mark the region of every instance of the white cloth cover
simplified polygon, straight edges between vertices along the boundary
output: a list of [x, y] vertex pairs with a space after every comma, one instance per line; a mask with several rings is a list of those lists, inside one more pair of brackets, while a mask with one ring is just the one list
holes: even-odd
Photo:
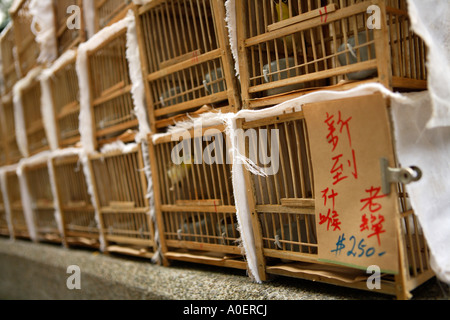
[[427, 124], [427, 128], [432, 128], [444, 126], [446, 127], [450, 126], [450, 1], [446, 0], [408, 0], [408, 7], [413, 29], [426, 43], [428, 48], [428, 59], [427, 63], [428, 73], [428, 88], [431, 98], [431, 103], [433, 107]]
[[450, 127], [427, 128], [427, 121], [433, 113], [433, 109], [431, 101], [431, 94], [427, 92], [415, 93], [405, 95], [403, 99], [394, 99], [392, 103], [392, 112], [395, 129], [396, 146], [399, 162], [404, 166], [415, 165], [423, 171], [423, 176], [420, 181], [406, 186], [407, 191], [410, 196], [412, 206], [420, 222], [431, 252], [432, 267], [438, 278], [450, 285], [450, 251], [448, 247], [450, 241]]

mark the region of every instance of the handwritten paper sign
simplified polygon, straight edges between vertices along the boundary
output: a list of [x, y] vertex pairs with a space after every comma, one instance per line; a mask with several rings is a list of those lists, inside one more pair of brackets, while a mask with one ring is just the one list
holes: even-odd
[[380, 158], [389, 159], [390, 166], [394, 166], [393, 148], [386, 102], [380, 94], [311, 104], [303, 107], [309, 133], [315, 181], [316, 207], [316, 220], [319, 249], [319, 260], [364, 269], [372, 265], [378, 265], [384, 273], [398, 273], [398, 249], [397, 244], [398, 206], [395, 194], [384, 195], [381, 190]]

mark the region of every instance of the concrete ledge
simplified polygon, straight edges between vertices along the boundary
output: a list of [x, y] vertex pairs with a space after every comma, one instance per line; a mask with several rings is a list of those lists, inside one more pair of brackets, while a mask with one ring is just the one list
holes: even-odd
[[[261, 285], [255, 284], [240, 270], [219, 268], [185, 263], [178, 263], [169, 268], [154, 265], [147, 261], [136, 260], [128, 257], [110, 256], [87, 250], [66, 249], [59, 246], [33, 243], [24, 241], [11, 241], [7, 239], [0, 239], [0, 299], [9, 300], [13, 299], [28, 300], [186, 300], [359, 300], [363, 299], [382, 300], [392, 300], [393, 297], [375, 293], [350, 289], [296, 279], [280, 277]], [[448, 299], [436, 279], [432, 279], [414, 292], [414, 299], [422, 300], [429, 299]], [[71, 276], [67, 272], [67, 268], [72, 265], [80, 266], [81, 273], [81, 290], [67, 290], [66, 281]]]

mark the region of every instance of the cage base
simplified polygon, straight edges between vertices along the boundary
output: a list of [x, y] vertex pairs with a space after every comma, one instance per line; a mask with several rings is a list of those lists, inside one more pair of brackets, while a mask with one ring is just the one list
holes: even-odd
[[[304, 89], [281, 94], [268, 97], [251, 99], [248, 102], [247, 108], [251, 109], [264, 108], [280, 104], [289, 100], [315, 92], [322, 91], [346, 91], [361, 85], [375, 83], [382, 83], [377, 78], [368, 80], [354, 81], [346, 80], [334, 85]], [[409, 79], [394, 77], [392, 80], [392, 88], [389, 89], [400, 91], [415, 91], [426, 90], [428, 86], [427, 81]]]
[[10, 235], [8, 230], [6, 229], [0, 229], [0, 236], [9, 237], [9, 235]]
[[370, 276], [364, 271], [338, 266], [334, 266], [312, 263], [290, 262], [292, 263], [283, 263], [266, 266], [266, 279], [272, 276], [279, 276], [295, 278], [328, 284], [360, 290], [375, 292], [396, 297], [399, 300], [408, 300], [412, 298], [412, 291], [434, 277], [434, 273], [430, 270], [423, 273], [417, 277], [409, 279], [403, 285], [399, 277], [401, 276], [396, 276], [385, 274], [381, 274], [380, 289], [369, 289], [367, 282]]
[[76, 236], [67, 236], [66, 234], [65, 240], [66, 244], [71, 247], [82, 247], [98, 249], [100, 248], [100, 242], [98, 236], [82, 236], [84, 237]]
[[212, 108], [208, 106], [205, 106], [194, 112], [176, 115], [176, 116], [161, 120], [155, 121], [155, 126], [157, 130], [168, 128], [167, 127], [176, 125], [178, 123], [189, 120], [193, 118], [199, 117], [201, 114], [209, 112], [216, 113], [230, 113], [236, 110], [230, 106], [226, 106], [218, 108]]
[[163, 253], [165, 259], [168, 260], [167, 263], [172, 260], [175, 261], [180, 261], [193, 263], [210, 265], [219, 267], [223, 267], [243, 270], [247, 270], [247, 263], [244, 261], [242, 256], [236, 255], [231, 255], [223, 253], [188, 250], [174, 250]]
[[38, 237], [38, 242], [45, 243], [57, 244], [61, 244], [63, 243], [63, 239], [59, 234], [53, 233], [44, 233], [46, 234], [39, 233], [37, 239]]
[[116, 254], [130, 256], [141, 258], [149, 259], [153, 259], [153, 258], [155, 254], [152, 252], [150, 252], [148, 247], [134, 246], [125, 246], [118, 244], [114, 245], [110, 245], [106, 248], [105, 252], [111, 254]]

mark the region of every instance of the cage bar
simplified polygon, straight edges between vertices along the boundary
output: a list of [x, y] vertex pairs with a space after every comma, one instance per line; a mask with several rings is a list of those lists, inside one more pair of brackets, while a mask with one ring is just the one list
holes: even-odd
[[105, 27], [114, 23], [125, 17], [127, 11], [133, 8], [133, 4], [131, 0], [95, 0], [95, 32], [97, 32]]
[[56, 208], [55, 208], [51, 182], [48, 165], [46, 161], [44, 163], [38, 164], [32, 164], [24, 166], [24, 173], [29, 192], [36, 233], [38, 241], [54, 243], [62, 243], [63, 239], [59, 229], [56, 217]]
[[[405, 1], [344, 1], [250, 0], [238, 0], [236, 7], [237, 21], [243, 21], [237, 25], [238, 30], [239, 60], [244, 108], [255, 108], [271, 106], [311, 91], [327, 88], [342, 90], [366, 82], [378, 82], [390, 89], [407, 90], [422, 90], [427, 88], [426, 55], [426, 47], [423, 41], [413, 33]], [[380, 9], [374, 14], [369, 8], [374, 5]], [[378, 20], [373, 20], [376, 13]]]
[[79, 84], [76, 69], [76, 53], [75, 55], [58, 68], [48, 80], [50, 84], [51, 95], [55, 116], [58, 145], [61, 148], [72, 146], [80, 142], [79, 122], [80, 104], [80, 99]]
[[89, 194], [81, 160], [78, 155], [68, 155], [59, 157], [52, 158], [51, 163], [53, 167], [55, 187], [63, 226], [66, 244], [70, 246], [83, 246], [91, 248], [100, 248], [100, 230], [97, 222], [95, 210]]
[[25, 127], [22, 129], [26, 131], [27, 147], [27, 155], [31, 156], [50, 149], [50, 147], [45, 128], [41, 108], [41, 97], [42, 93], [41, 88], [41, 84], [36, 75], [26, 86], [20, 90], [20, 95], [23, 111], [24, 123]]
[[106, 252], [130, 255], [146, 258], [152, 258], [157, 250], [154, 225], [150, 215], [150, 207], [147, 195], [147, 183], [141, 145], [136, 145], [126, 152], [121, 150], [112, 151], [101, 154], [91, 155], [89, 162], [91, 174], [93, 178], [94, 191], [99, 213], [100, 227], [106, 243]]
[[[165, 259], [164, 263], [168, 264], [172, 260], [186, 261], [242, 269], [247, 267], [238, 244], [241, 237], [238, 228], [231, 174], [231, 164], [228, 157], [227, 147], [228, 143], [223, 124], [218, 126], [206, 128], [194, 134], [194, 130], [186, 131], [180, 144], [176, 136], [168, 135], [152, 139], [149, 143], [151, 167], [153, 168], [153, 182], [155, 198], [155, 205], [161, 244], [162, 254]], [[173, 161], [175, 157], [180, 157], [179, 163]]]
[[[78, 45], [86, 40], [86, 36], [84, 14], [83, 0], [54, 0], [53, 4], [55, 15], [55, 22], [58, 56], [60, 56], [68, 50], [76, 48]], [[74, 10], [68, 10], [72, 8]]]
[[14, 86], [20, 78], [16, 62], [16, 47], [14, 35], [14, 28], [12, 23], [9, 23], [2, 33], [0, 38], [1, 58], [2, 62], [3, 92], [3, 96], [11, 92]]
[[[366, 281], [368, 276], [361, 273], [364, 280], [351, 283], [321, 276], [310, 272], [310, 270], [326, 270], [337, 275], [358, 271], [348, 267], [332, 266], [318, 259], [318, 253], [321, 247], [317, 232], [317, 224], [315, 212], [314, 173], [306, 120], [302, 112], [294, 112], [250, 121], [238, 118], [238, 128], [245, 130], [253, 130], [258, 139], [246, 139], [245, 144], [245, 153], [247, 157], [262, 147], [260, 135], [266, 132], [269, 136], [267, 140], [270, 148], [272, 129], [277, 131], [279, 142], [279, 169], [276, 174], [265, 177], [246, 171], [245, 175], [251, 212], [258, 258], [259, 272], [265, 281], [274, 275], [294, 277], [360, 289], [367, 290]], [[398, 276], [382, 275], [382, 292], [402, 299], [410, 297], [410, 292], [433, 276], [429, 261], [429, 253], [425, 238], [408, 200], [408, 196], [403, 185], [399, 185], [397, 190], [400, 211], [399, 218], [402, 226], [399, 241], [405, 252], [404, 257], [400, 256], [399, 266], [400, 271]], [[262, 168], [268, 167], [266, 159], [254, 159], [254, 163]]]
[[1, 108], [2, 110], [4, 122], [4, 134], [6, 161], [10, 165], [18, 163], [22, 156], [17, 143], [16, 136], [15, 124], [14, 113], [14, 107], [12, 95], [13, 94], [9, 94], [2, 97], [2, 104]]
[[0, 236], [6, 236], [6, 237], [10, 236], [10, 233], [7, 218], [7, 214], [4, 201], [4, 196], [5, 196], [2, 191], [0, 195]]
[[38, 65], [37, 60], [40, 53], [40, 49], [38, 44], [35, 39], [35, 36], [32, 32], [32, 22], [33, 18], [30, 12], [29, 8], [31, 0], [20, 0], [14, 8], [15, 10], [10, 12], [11, 18], [13, 22], [15, 42], [17, 50], [17, 59], [19, 63], [19, 67], [21, 76], [24, 77], [27, 73]]
[[173, 124], [175, 120], [179, 121], [186, 118], [187, 112], [195, 115], [202, 112], [218, 110], [236, 112], [240, 107], [239, 91], [233, 69], [233, 61], [229, 47], [228, 33], [225, 24], [225, 12], [224, 1], [210, 0], [197, 0], [191, 1], [177, 0], [153, 1], [137, 8], [138, 32], [144, 76], [149, 117], [153, 132]]
[[137, 129], [139, 122], [134, 112], [134, 105], [131, 91], [132, 85], [130, 78], [129, 67], [126, 55], [127, 33], [127, 29], [125, 26], [121, 31], [111, 36], [95, 49], [88, 52], [88, 67], [91, 101], [91, 111], [93, 122], [94, 138], [97, 146], [110, 143], [128, 131]]
[[6, 196], [8, 199], [10, 205], [11, 215], [11, 222], [13, 230], [14, 237], [17, 239], [21, 239], [30, 240], [30, 234], [28, 228], [22, 203], [22, 197], [20, 189], [19, 180], [18, 176], [15, 170], [12, 170], [5, 173], [6, 178], [7, 192]]

